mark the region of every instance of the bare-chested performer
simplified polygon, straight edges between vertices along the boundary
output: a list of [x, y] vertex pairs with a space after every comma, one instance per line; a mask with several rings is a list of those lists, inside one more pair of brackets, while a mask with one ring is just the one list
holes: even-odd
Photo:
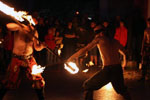
[[139, 81], [140, 81], [144, 82], [146, 77], [148, 73], [148, 69], [150, 68], [150, 18], [148, 18], [146, 22], [147, 27], [146, 28], [144, 31], [144, 34], [142, 42], [141, 54], [142, 58], [141, 60], [143, 61], [141, 61], [142, 67], [142, 75]]
[[[86, 81], [85, 82], [83, 86], [84, 90], [84, 100], [93, 100], [93, 94], [94, 90], [98, 90], [99, 89], [103, 86], [110, 82], [111, 82], [113, 86], [117, 93], [122, 95], [126, 100], [131, 100], [130, 96], [125, 85], [124, 84], [123, 72], [122, 67], [123, 65], [123, 68], [126, 64], [125, 58], [126, 58], [123, 48], [120, 43], [116, 40], [106, 37], [103, 31], [101, 30], [99, 30], [98, 35], [96, 35], [93, 41], [73, 55], [67, 60], [68, 62], [71, 61], [76, 60], [76, 59], [87, 51], [91, 49], [96, 46], [98, 47], [100, 54], [101, 52], [101, 57], [103, 65], [103, 66], [102, 70], [98, 71], [96, 74]], [[122, 66], [121, 66], [120, 55], [121, 53], [124, 57], [124, 62]]]
[[[11, 63], [9, 64], [5, 79], [1, 82], [0, 87], [0, 100], [2, 100], [4, 96], [7, 91], [7, 90], [16, 88], [18, 87], [20, 82], [23, 75], [26, 75], [27, 78], [32, 81], [33, 85], [32, 86], [35, 90], [39, 99], [40, 100], [44, 100], [44, 96], [43, 89], [45, 85], [45, 82], [41, 74], [36, 75], [32, 75], [31, 73], [33, 64], [34, 65], [38, 65], [37, 64], [33, 56], [33, 52], [35, 48], [36, 51], [39, 51], [46, 47], [45, 46], [43, 43], [39, 43], [39, 41], [33, 37], [34, 34], [34, 36], [38, 38], [38, 34], [37, 31], [31, 33], [31, 28], [34, 30], [33, 27], [30, 28], [22, 23], [23, 27], [22, 27], [17, 24], [13, 23], [9, 23], [5, 26], [11, 31], [15, 31], [14, 36], [14, 45], [12, 53], [13, 53], [12, 56]], [[26, 74], [21, 74], [24, 73]], [[33, 35], [31, 35], [32, 33]]]

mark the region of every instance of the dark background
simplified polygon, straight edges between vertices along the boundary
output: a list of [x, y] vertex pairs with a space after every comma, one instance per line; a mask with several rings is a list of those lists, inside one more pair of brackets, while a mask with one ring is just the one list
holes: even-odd
[[78, 11], [81, 13], [87, 13], [92, 15], [95, 14], [102, 16], [107, 16], [112, 17], [118, 15], [125, 16], [129, 16], [133, 14], [137, 10], [141, 12], [145, 17], [146, 15], [146, 6], [147, 0], [1, 0], [4, 2], [15, 8], [17, 10], [23, 10], [31, 12], [36, 11], [43, 13], [47, 13], [53, 15], [59, 16], [70, 15]]

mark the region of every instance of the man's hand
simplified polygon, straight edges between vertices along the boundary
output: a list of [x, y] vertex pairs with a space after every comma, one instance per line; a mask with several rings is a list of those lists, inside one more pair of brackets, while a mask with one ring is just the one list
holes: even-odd
[[44, 42], [41, 42], [40, 45], [41, 46], [44, 48], [48, 47], [46, 46], [48, 45]]

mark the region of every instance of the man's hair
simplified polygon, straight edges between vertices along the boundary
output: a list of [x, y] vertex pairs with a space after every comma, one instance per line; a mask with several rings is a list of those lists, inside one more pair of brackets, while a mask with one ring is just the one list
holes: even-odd
[[98, 29], [100, 30], [96, 30], [95, 33], [98, 34], [101, 32], [105, 33], [104, 32], [104, 29]]
[[148, 18], [147, 21], [150, 22], [150, 18]]

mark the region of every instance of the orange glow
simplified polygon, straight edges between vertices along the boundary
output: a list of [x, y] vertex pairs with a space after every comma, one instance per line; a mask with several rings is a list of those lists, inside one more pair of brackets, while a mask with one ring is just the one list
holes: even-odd
[[92, 61], [88, 61], [90, 62], [85, 65], [89, 67], [94, 65], [94, 63]]
[[[72, 74], [74, 74], [78, 73], [79, 69], [76, 64], [72, 62], [68, 62], [67, 64], [63, 64], [66, 66], [64, 68], [69, 72]], [[69, 66], [67, 66], [68, 63]], [[71, 67], [71, 68], [70, 69], [70, 67]]]
[[60, 57], [61, 53], [61, 49], [58, 49], [58, 54]]
[[109, 83], [103, 87], [107, 90], [112, 90], [113, 88], [111, 83]]
[[0, 11], [1, 11], [6, 14], [11, 16], [12, 17], [13, 17], [17, 20], [21, 22], [25, 21], [24, 20], [24, 19], [28, 20], [30, 24], [35, 25], [34, 21], [33, 20], [31, 15], [27, 15], [27, 12], [23, 11], [18, 11], [18, 12], [14, 10], [14, 8], [8, 6], [0, 1]]
[[79, 15], [79, 11], [76, 11], [76, 14]]
[[33, 65], [32, 69], [32, 73], [30, 74], [36, 75], [42, 73], [44, 71], [45, 67], [41, 67], [40, 65]]
[[84, 72], [85, 73], [89, 71], [89, 69], [86, 69], [81, 72]]

